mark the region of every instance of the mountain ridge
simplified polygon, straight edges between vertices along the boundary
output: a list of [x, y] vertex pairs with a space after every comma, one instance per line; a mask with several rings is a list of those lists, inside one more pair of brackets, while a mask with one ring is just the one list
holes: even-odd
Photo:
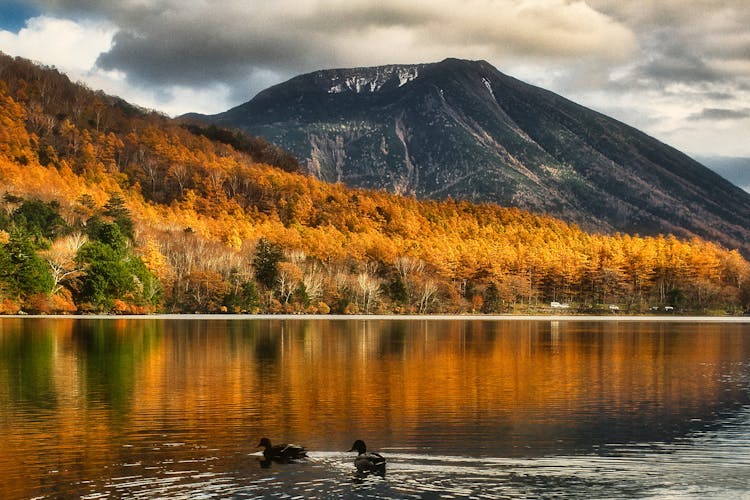
[[679, 151], [630, 126], [548, 91], [505, 75], [485, 61], [445, 60], [438, 63], [324, 70], [301, 75], [267, 89], [246, 103], [213, 116], [188, 115], [185, 119], [198, 119], [260, 136], [296, 154], [305, 170], [321, 180], [427, 198], [454, 198], [477, 202], [492, 202], [556, 216], [590, 230], [604, 232], [671, 233], [682, 237], [701, 236], [750, 253], [750, 195]]

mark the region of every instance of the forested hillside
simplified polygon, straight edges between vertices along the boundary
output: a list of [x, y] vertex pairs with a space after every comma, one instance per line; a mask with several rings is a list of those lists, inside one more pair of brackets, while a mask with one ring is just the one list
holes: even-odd
[[373, 313], [378, 312], [518, 312], [539, 310], [552, 301], [566, 302], [583, 311], [606, 310], [611, 303], [633, 313], [670, 305], [680, 311], [741, 313], [750, 303], [750, 265], [737, 253], [699, 239], [589, 234], [560, 221], [494, 205], [451, 201], [428, 201], [328, 184], [294, 172], [297, 163], [289, 154], [261, 140], [215, 128], [184, 127], [174, 121], [72, 83], [57, 71], [0, 55], [0, 309], [4, 312], [261, 312]]

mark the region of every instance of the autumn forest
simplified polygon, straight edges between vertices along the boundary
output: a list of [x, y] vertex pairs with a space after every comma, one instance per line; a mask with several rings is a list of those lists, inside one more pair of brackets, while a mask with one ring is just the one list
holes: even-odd
[[547, 313], [551, 303], [569, 304], [571, 313], [672, 311], [705, 314], [739, 314], [750, 308], [750, 265], [740, 253], [700, 239], [682, 240], [668, 235], [650, 237], [592, 234], [554, 218], [489, 204], [423, 200], [323, 183], [300, 173], [296, 159], [262, 139], [210, 126], [182, 123], [73, 83], [58, 71], [0, 54], [0, 313], [151, 313], [155, 312], [252, 313]]

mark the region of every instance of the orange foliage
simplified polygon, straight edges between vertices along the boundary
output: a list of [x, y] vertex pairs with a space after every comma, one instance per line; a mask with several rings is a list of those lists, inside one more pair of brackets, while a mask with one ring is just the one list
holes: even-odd
[[53, 313], [60, 314], [71, 314], [76, 312], [77, 308], [74, 303], [69, 290], [63, 289], [58, 293], [49, 298], [50, 309]]
[[20, 305], [16, 302], [6, 298], [0, 301], [0, 314], [15, 314], [21, 309]]

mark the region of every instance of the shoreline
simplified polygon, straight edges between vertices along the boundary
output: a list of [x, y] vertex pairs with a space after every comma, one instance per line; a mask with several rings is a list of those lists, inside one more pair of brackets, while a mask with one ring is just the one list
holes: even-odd
[[575, 321], [588, 322], [592, 321], [605, 322], [656, 322], [729, 323], [750, 324], [750, 316], [709, 316], [635, 315], [445, 315], [349, 315], [287, 314], [162, 314], [138, 315], [29, 315], [0, 315], [0, 321], [4, 319], [57, 319], [80, 320], [209, 320], [238, 321], [258, 320], [331, 321], [355, 320], [362, 321], [460, 321], [562, 321], [571, 322]]

